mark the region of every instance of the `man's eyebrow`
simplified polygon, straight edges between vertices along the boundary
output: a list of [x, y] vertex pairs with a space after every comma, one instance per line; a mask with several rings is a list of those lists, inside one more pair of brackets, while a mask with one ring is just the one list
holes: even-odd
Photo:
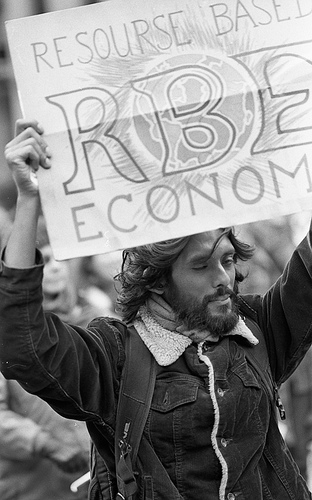
[[198, 252], [197, 254], [193, 254], [187, 261], [187, 264], [193, 265], [194, 264], [205, 262], [208, 260], [209, 260], [213, 253], [214, 249], [213, 248], [208, 251], [202, 252]]
[[[214, 245], [212, 248], [206, 251], [202, 251], [192, 255], [187, 261], [186, 264], [191, 265], [197, 264], [201, 263], [206, 262], [210, 259], [214, 252], [216, 247]], [[236, 253], [235, 248], [231, 245], [233, 244], [229, 243], [230, 244], [229, 248], [224, 249], [222, 256], [234, 255]]]

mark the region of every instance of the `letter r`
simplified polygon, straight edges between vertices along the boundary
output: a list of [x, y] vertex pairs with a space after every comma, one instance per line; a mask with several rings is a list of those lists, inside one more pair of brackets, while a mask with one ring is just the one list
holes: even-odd
[[[95, 155], [91, 157], [90, 152], [93, 145], [102, 149], [105, 163], [111, 165], [119, 175], [133, 182], [137, 183], [146, 181], [146, 176], [137, 164], [125, 145], [114, 133], [115, 126], [118, 120], [118, 104], [114, 96], [105, 89], [94, 87], [89, 87], [83, 89], [47, 96], [46, 101], [60, 108], [64, 116], [73, 159], [74, 167], [73, 173], [64, 184], [64, 188], [66, 195], [95, 189], [92, 168], [94, 162], [103, 162], [103, 156]], [[90, 108], [94, 109], [94, 103], [100, 111], [95, 123], [90, 110], [87, 117], [83, 114]]]

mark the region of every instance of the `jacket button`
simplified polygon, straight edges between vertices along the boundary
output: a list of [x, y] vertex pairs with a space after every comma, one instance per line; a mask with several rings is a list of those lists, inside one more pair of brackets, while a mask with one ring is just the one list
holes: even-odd
[[227, 500], [235, 500], [235, 494], [231, 493], [230, 492], [227, 496]]
[[[228, 440], [224, 438], [222, 438], [221, 440], [221, 444], [224, 448], [225, 447], [228, 445]], [[233, 498], [235, 498], [234, 496]]]
[[224, 390], [223, 390], [220, 388], [218, 388], [217, 391], [219, 395], [219, 396], [223, 397], [224, 395]]

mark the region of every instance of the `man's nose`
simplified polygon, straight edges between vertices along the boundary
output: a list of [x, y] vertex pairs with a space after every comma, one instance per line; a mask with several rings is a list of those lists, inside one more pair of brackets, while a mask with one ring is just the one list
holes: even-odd
[[221, 286], [229, 287], [231, 281], [229, 275], [225, 269], [220, 263], [214, 270], [213, 277], [213, 281], [212, 285], [215, 289]]

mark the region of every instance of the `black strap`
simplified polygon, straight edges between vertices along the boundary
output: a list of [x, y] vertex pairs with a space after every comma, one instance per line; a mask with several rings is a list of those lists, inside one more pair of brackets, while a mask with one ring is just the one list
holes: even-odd
[[116, 472], [119, 497], [129, 499], [137, 490], [136, 480], [133, 470], [133, 464], [135, 463], [143, 431], [148, 415], [153, 395], [156, 377], [156, 362], [137, 333], [134, 327], [129, 327], [126, 338], [126, 357], [121, 382], [116, 420], [115, 447]]

